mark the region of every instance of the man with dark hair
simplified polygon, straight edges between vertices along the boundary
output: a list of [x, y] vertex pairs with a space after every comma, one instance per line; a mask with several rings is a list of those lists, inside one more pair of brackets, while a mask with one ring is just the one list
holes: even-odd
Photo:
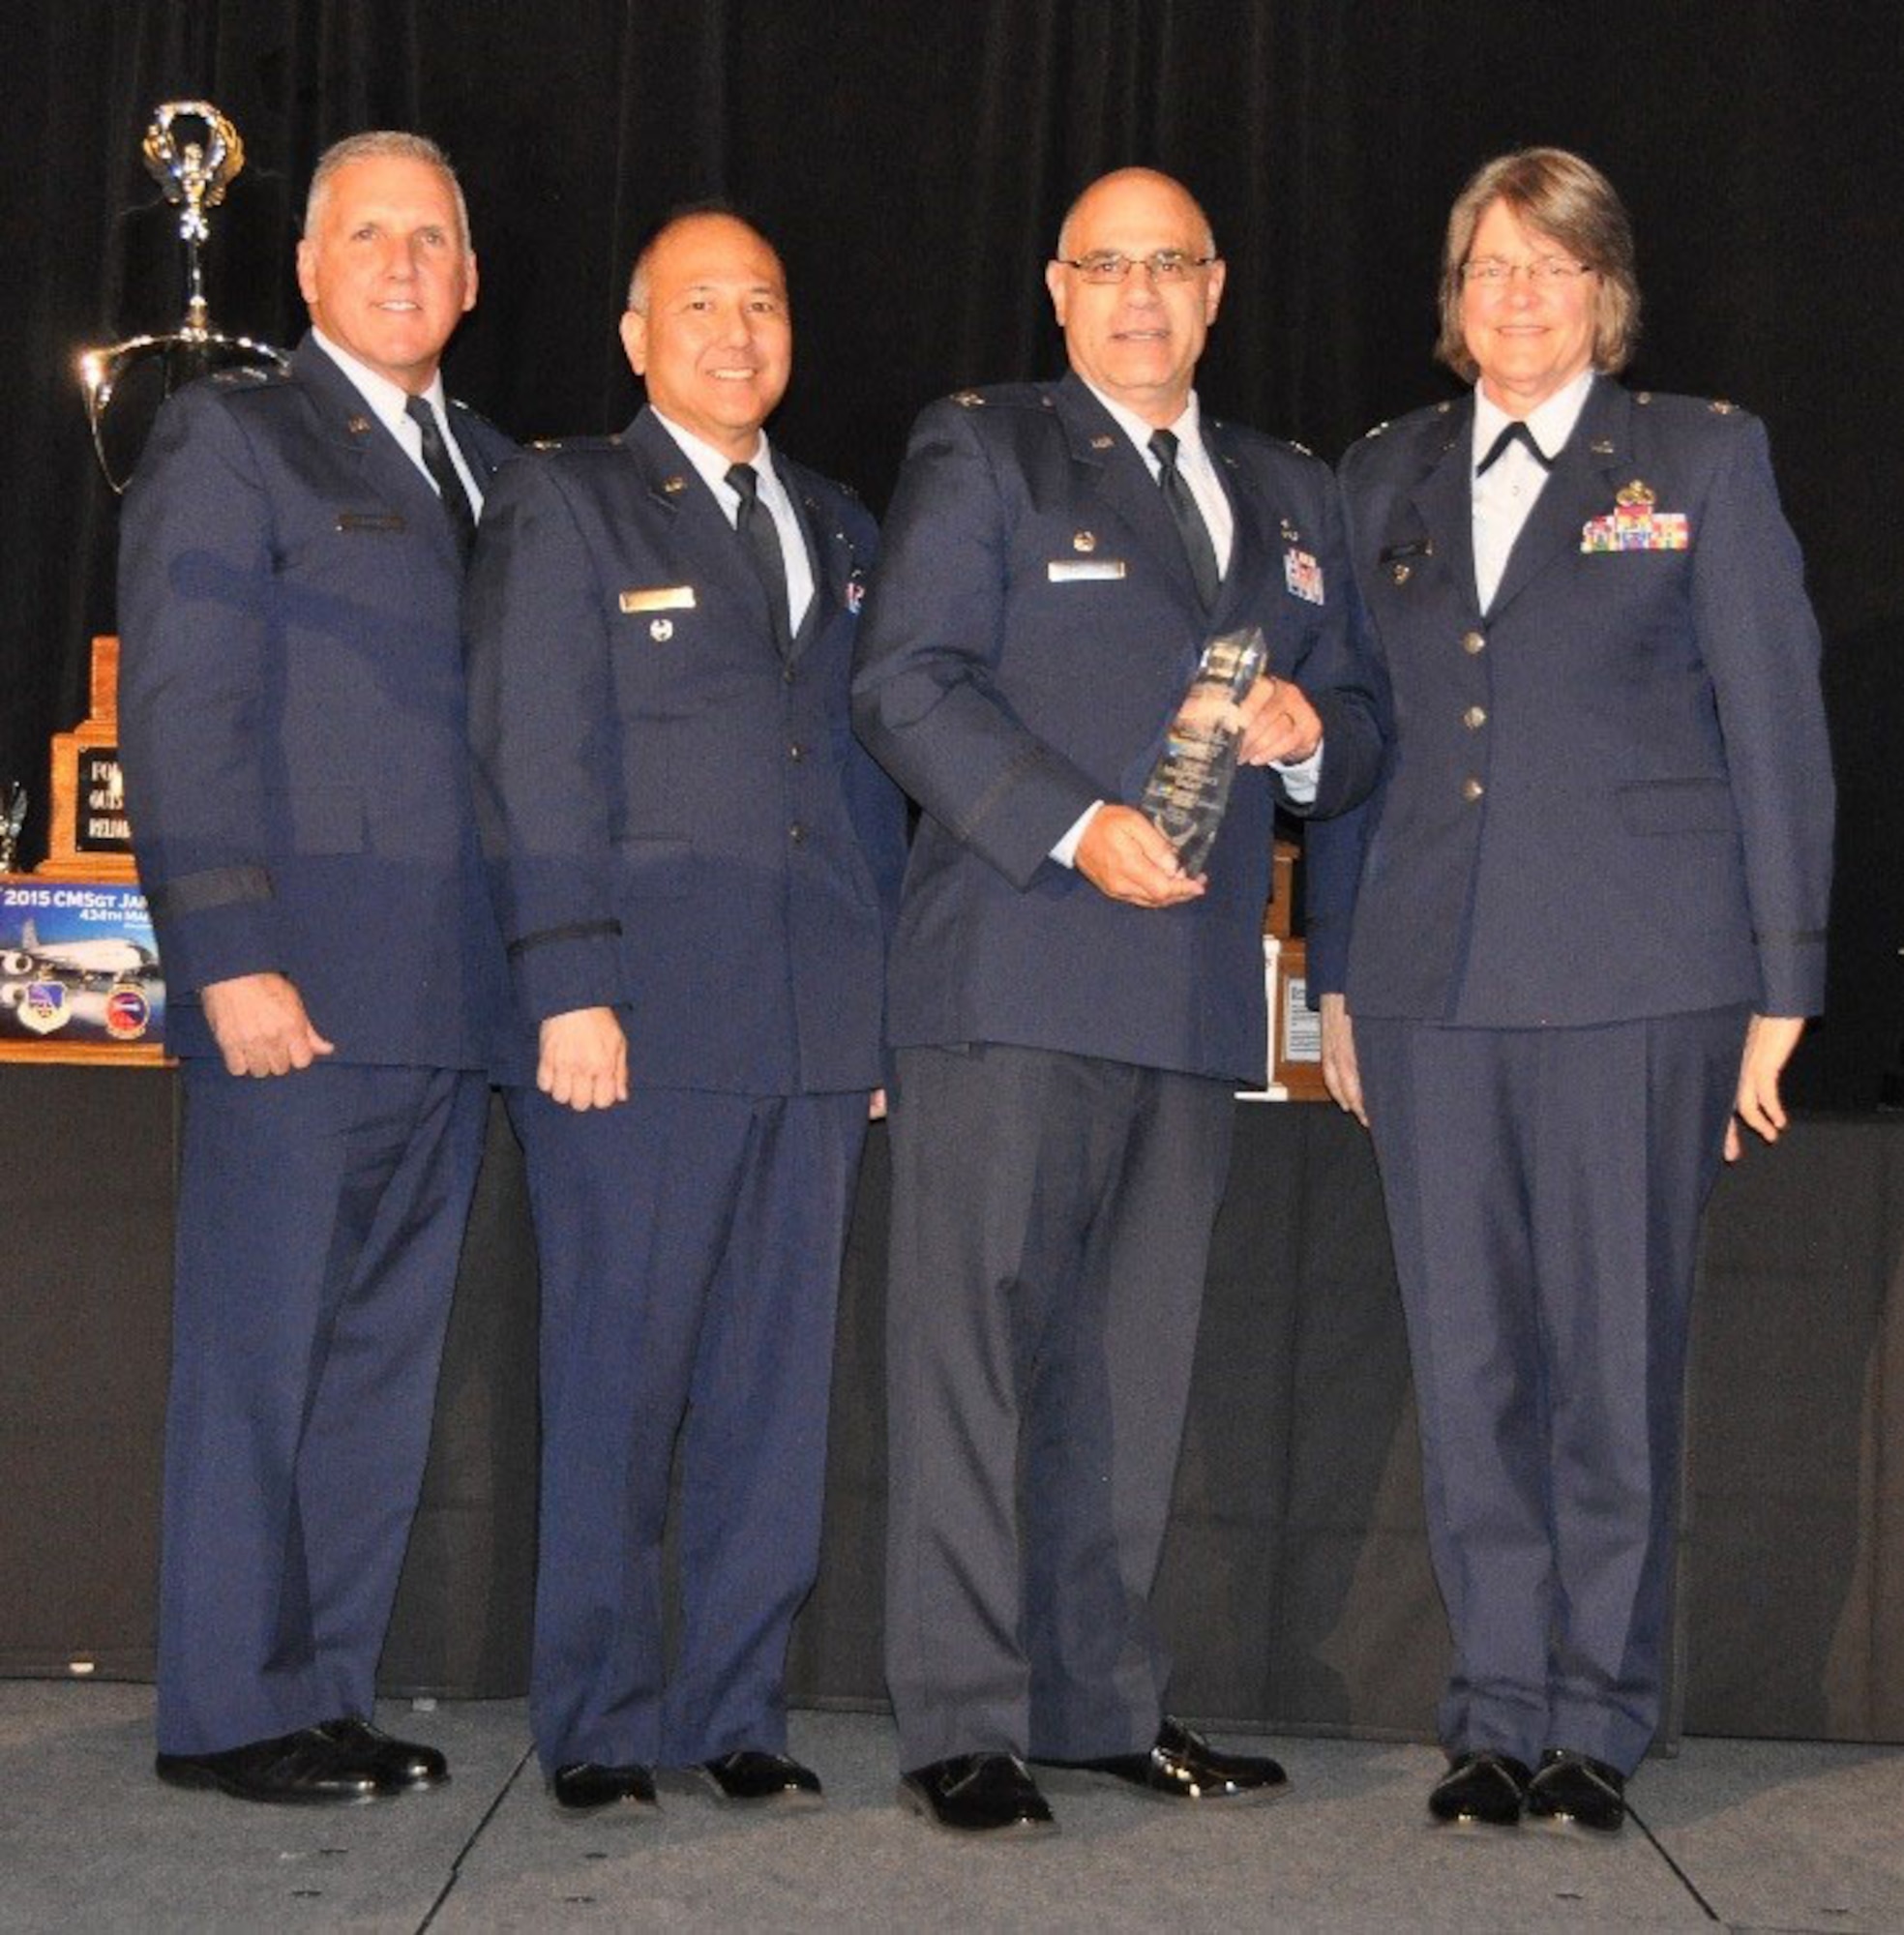
[[[1208, 1242], [1227, 1169], [1235, 1082], [1262, 1078], [1266, 1036], [1261, 945], [1275, 802], [1330, 812], [1358, 799], [1374, 774], [1375, 725], [1353, 677], [1349, 588], [1337, 498], [1326, 469], [1304, 452], [1201, 415], [1192, 382], [1225, 281], [1205, 215], [1179, 183], [1143, 168], [1095, 182], [1067, 215], [1047, 279], [1071, 368], [1061, 382], [965, 392], [922, 415], [896, 492], [856, 678], [856, 717], [869, 747], [923, 808], [893, 950], [890, 1037], [896, 1048], [888, 1377], [891, 1456], [886, 1652], [908, 1803], [939, 1828], [989, 1834], [1048, 1831], [1052, 1818], [1024, 1760], [1048, 1760], [1183, 1803], [1263, 1798], [1284, 1784], [1273, 1760], [1220, 1752], [1163, 1712], [1169, 1663], [1147, 1607], [1180, 1444]], [[1250, 624], [1267, 635], [1271, 669], [1242, 703], [1241, 772], [1205, 878], [1187, 875], [1169, 840], [1134, 806], [1208, 636]]]
[[[850, 1198], [870, 1106], [879, 1097], [883, 952], [903, 852], [903, 802], [850, 735], [848, 664], [876, 527], [852, 496], [770, 448], [762, 430], [790, 373], [792, 337], [783, 265], [765, 238], [732, 214], [703, 209], [669, 221], [640, 253], [620, 335], [648, 402], [623, 434], [550, 447], [504, 469], [487, 506], [468, 600], [472, 720], [485, 844], [513, 970], [517, 1019], [509, 1102], [526, 1150], [542, 1273], [543, 1476], [532, 1712], [538, 1749], [561, 1809], [640, 1815], [655, 1805], [655, 1766], [692, 1769], [721, 1801], [813, 1805], [819, 1779], [787, 1753], [783, 1675], [790, 1623], [817, 1571], [835, 1304]], [[678, 1440], [681, 1638], [672, 1662], [664, 1659], [662, 1547]]]
[[382, 1736], [372, 1723], [375, 1672], [422, 1477], [441, 1348], [487, 1111], [486, 1067], [503, 989], [500, 952], [481, 878], [467, 772], [458, 604], [476, 506], [509, 441], [444, 395], [437, 363], [477, 287], [461, 196], [441, 151], [415, 134], [374, 132], [337, 145], [318, 164], [296, 266], [312, 325], [284, 376], [242, 372], [190, 387], [164, 409], [126, 503], [121, 553], [122, 753], [138, 863], [161, 942], [185, 1103], [161, 1594], [157, 1771], [166, 1781], [267, 1801], [354, 1801], [442, 1780], [440, 1753]]

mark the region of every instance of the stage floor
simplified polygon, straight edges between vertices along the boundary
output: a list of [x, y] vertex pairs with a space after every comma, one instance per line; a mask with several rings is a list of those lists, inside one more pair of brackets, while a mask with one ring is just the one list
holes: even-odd
[[1050, 1787], [1062, 1831], [1054, 1841], [976, 1849], [934, 1833], [896, 1804], [892, 1727], [882, 1714], [796, 1712], [792, 1746], [820, 1770], [831, 1799], [823, 1813], [761, 1819], [721, 1809], [697, 1790], [665, 1787], [661, 1821], [610, 1827], [556, 1817], [532, 1761], [521, 1702], [447, 1702], [428, 1712], [390, 1703], [380, 1721], [446, 1748], [455, 1778], [439, 1792], [347, 1810], [269, 1808], [162, 1787], [151, 1774], [151, 1689], [139, 1685], [14, 1682], [0, 1686], [0, 1930], [219, 1930], [917, 1929], [1425, 1930], [1703, 1928], [1862, 1931], [1904, 1930], [1904, 1749], [1701, 1739], [1648, 1766], [1631, 1790], [1637, 1817], [1618, 1838], [1529, 1826], [1513, 1831], [1432, 1829], [1421, 1804], [1440, 1758], [1428, 1748], [1301, 1738], [1274, 1743], [1295, 1784], [1275, 1805], [1197, 1815], [1110, 1790]]

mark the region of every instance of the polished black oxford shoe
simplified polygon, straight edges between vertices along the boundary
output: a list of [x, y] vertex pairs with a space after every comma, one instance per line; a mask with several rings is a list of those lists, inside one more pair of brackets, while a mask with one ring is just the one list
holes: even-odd
[[177, 1787], [215, 1790], [242, 1800], [271, 1803], [353, 1803], [389, 1796], [399, 1789], [366, 1755], [340, 1742], [322, 1728], [309, 1727], [284, 1735], [212, 1753], [193, 1755], [158, 1753], [154, 1768], [160, 1779]]
[[1576, 1751], [1556, 1748], [1546, 1750], [1529, 1785], [1526, 1809], [1532, 1817], [1570, 1823], [1601, 1832], [1618, 1832], [1626, 1818], [1622, 1774], [1610, 1765]]
[[558, 1808], [571, 1813], [594, 1813], [612, 1808], [617, 1814], [631, 1817], [658, 1810], [658, 1797], [651, 1769], [638, 1763], [611, 1767], [583, 1761], [557, 1768], [550, 1782], [550, 1791]]
[[1044, 1836], [1057, 1831], [1051, 1811], [1024, 1763], [1014, 1754], [994, 1752], [957, 1756], [921, 1766], [902, 1775], [900, 1801], [940, 1831], [966, 1835], [987, 1835], [998, 1840]]
[[822, 1803], [821, 1782], [811, 1769], [785, 1754], [743, 1748], [699, 1764], [694, 1771], [723, 1802], [788, 1808], [815, 1807]]
[[1179, 1721], [1165, 1716], [1153, 1744], [1147, 1751], [1077, 1761], [1044, 1760], [1040, 1763], [1070, 1771], [1107, 1776], [1157, 1799], [1192, 1801], [1252, 1801], [1271, 1799], [1289, 1786], [1287, 1772], [1274, 1758], [1223, 1752]]
[[1502, 1827], [1518, 1825], [1527, 1798], [1531, 1771], [1515, 1757], [1492, 1751], [1471, 1751], [1454, 1756], [1447, 1771], [1432, 1789], [1428, 1801], [1429, 1813], [1441, 1823], [1478, 1823]]
[[399, 1789], [422, 1789], [441, 1784], [450, 1777], [445, 1756], [432, 1746], [395, 1739], [363, 1718], [348, 1715], [324, 1724], [316, 1730], [371, 1767], [391, 1787]]

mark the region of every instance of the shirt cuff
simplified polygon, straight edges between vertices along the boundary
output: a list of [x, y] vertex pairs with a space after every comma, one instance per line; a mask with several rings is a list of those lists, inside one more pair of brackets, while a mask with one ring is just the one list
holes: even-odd
[[[1077, 849], [1086, 829], [1106, 802], [1100, 799], [1092, 802], [1050, 851], [1050, 856], [1053, 861], [1067, 868], [1074, 868]], [[1314, 758], [1320, 763], [1320, 748]]]
[[1280, 775], [1287, 796], [1294, 804], [1304, 805], [1312, 803], [1318, 792], [1324, 749], [1321, 742], [1306, 759], [1294, 761], [1271, 761], [1272, 768]]

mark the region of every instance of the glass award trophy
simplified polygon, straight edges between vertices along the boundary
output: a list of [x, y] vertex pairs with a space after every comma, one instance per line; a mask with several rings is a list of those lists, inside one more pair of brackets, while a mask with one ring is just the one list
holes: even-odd
[[1235, 769], [1241, 727], [1238, 703], [1266, 668], [1267, 648], [1262, 630], [1254, 626], [1214, 637], [1205, 647], [1196, 673], [1170, 727], [1167, 739], [1147, 780], [1140, 810], [1171, 840], [1186, 874], [1202, 875], [1225, 813]]

